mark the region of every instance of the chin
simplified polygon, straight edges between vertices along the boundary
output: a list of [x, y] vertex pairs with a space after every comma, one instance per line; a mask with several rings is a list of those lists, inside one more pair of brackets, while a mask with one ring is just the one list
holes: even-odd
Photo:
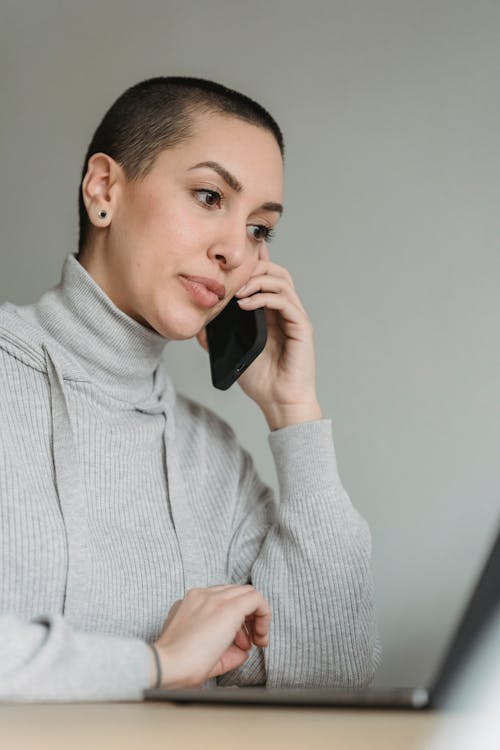
[[155, 331], [161, 336], [169, 340], [187, 340], [196, 336], [199, 332], [207, 323], [203, 316], [199, 315], [196, 316], [190, 315], [184, 316], [177, 316], [173, 319], [166, 320], [159, 316], [157, 321], [155, 321], [155, 325], [147, 324], [150, 329]]

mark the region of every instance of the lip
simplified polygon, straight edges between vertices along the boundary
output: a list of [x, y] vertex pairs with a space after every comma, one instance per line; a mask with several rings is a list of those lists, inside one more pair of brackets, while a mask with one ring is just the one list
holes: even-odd
[[221, 285], [209, 279], [198, 277], [184, 276], [180, 275], [179, 278], [184, 287], [190, 292], [192, 296], [201, 307], [208, 308], [214, 307], [225, 295], [225, 288]]
[[226, 291], [224, 285], [221, 284], [212, 279], [203, 277], [189, 276], [182, 277], [189, 280], [203, 285], [210, 291], [217, 295], [221, 299], [225, 298]]

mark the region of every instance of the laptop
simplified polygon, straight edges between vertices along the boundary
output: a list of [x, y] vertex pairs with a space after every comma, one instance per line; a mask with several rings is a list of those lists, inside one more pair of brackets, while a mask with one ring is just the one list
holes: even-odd
[[430, 686], [426, 687], [391, 688], [381, 687], [355, 689], [335, 688], [302, 688], [232, 687], [185, 689], [172, 689], [152, 688], [143, 692], [146, 701], [166, 701], [178, 703], [207, 703], [318, 707], [323, 706], [333, 707], [427, 709], [446, 706], [454, 686], [471, 653], [480, 641], [488, 623], [497, 612], [500, 604], [500, 528], [492, 549], [435, 677]]

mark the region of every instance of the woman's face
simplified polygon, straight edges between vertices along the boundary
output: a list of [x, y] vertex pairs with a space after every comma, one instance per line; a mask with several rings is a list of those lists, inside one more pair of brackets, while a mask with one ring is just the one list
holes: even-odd
[[[81, 260], [82, 264], [118, 307], [134, 319], [170, 339], [187, 339], [197, 334], [228, 302], [252, 274], [259, 259], [259, 250], [279, 218], [282, 195], [283, 167], [279, 147], [270, 131], [237, 119], [221, 115], [198, 115], [193, 136], [178, 146], [161, 152], [148, 176], [138, 181], [128, 181], [119, 165], [104, 154], [95, 154], [89, 161], [89, 168], [83, 184], [85, 202], [93, 224], [100, 228]], [[187, 280], [189, 276], [217, 282], [222, 288], [217, 296], [202, 284]], [[108, 219], [102, 222], [96, 216], [101, 207], [108, 211]]]

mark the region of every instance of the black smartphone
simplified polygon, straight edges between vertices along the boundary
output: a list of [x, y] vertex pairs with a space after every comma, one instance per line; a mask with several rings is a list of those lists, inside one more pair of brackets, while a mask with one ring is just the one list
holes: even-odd
[[267, 332], [264, 307], [254, 310], [243, 310], [239, 306], [234, 296], [227, 305], [206, 327], [212, 382], [215, 387], [222, 390], [228, 389], [240, 376], [263, 350], [267, 340]]

